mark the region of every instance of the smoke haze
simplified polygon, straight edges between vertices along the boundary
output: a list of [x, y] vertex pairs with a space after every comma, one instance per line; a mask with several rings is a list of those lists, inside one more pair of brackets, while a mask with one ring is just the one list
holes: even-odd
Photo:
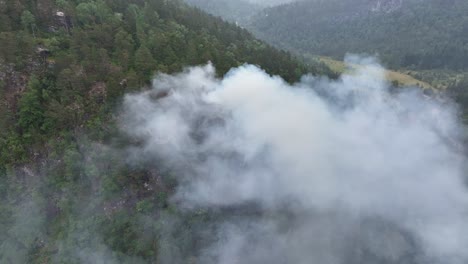
[[372, 60], [350, 57], [347, 61], [364, 65], [337, 80], [305, 76], [300, 83], [290, 85], [277, 76], [270, 76], [256, 66], [246, 65], [233, 69], [222, 79], [216, 78], [213, 65], [190, 68], [177, 75], [159, 75], [154, 79], [152, 90], [125, 96], [122, 126], [126, 133], [142, 142], [132, 150], [132, 159], [163, 160], [178, 176], [179, 185], [171, 201], [189, 211], [204, 209], [226, 211], [225, 217], [217, 223], [209, 234], [211, 244], [195, 252], [199, 263], [422, 263], [466, 263], [468, 259], [468, 222], [466, 216], [468, 197], [462, 172], [465, 159], [460, 148], [460, 130], [454, 110], [447, 102], [426, 98], [418, 89], [404, 89], [390, 92], [382, 67]]
[[271, 6], [283, 4], [289, 3], [297, 1], [298, 0], [248, 0], [248, 2], [249, 2], [261, 5], [267, 6]]

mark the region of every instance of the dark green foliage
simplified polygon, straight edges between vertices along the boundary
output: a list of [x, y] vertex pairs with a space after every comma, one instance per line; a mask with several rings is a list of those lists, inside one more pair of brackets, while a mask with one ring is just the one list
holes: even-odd
[[398, 1], [389, 1], [392, 5], [385, 6], [381, 1], [355, 0], [346, 1], [340, 0], [321, 1], [317, 0], [306, 0], [265, 10], [254, 17], [248, 27], [264, 39], [278, 46], [302, 53], [330, 56], [340, 60], [347, 52], [354, 53], [365, 53], [379, 56], [386, 65], [396, 68], [427, 69], [447, 68], [452, 69], [468, 69], [468, 61], [468, 2], [464, 0], [441, 1], [437, 0], [403, 0], [401, 7]]
[[455, 100], [461, 107], [461, 113], [462, 117], [465, 122], [468, 122], [468, 74], [464, 74], [466, 75], [459, 77], [459, 79], [454, 81], [451, 85], [449, 85], [447, 89], [450, 96], [455, 99]]
[[[155, 68], [156, 62], [148, 48], [144, 45], [142, 45], [136, 50], [135, 55], [135, 66], [138, 70], [142, 77], [141, 79], [145, 79], [147, 80], [151, 77], [152, 73], [152, 72]], [[175, 59], [175, 54], [172, 58], [173, 59]], [[171, 58], [169, 55], [168, 58]]]
[[[115, 117], [122, 95], [146, 86], [156, 72], [175, 72], [191, 65], [213, 63], [221, 76], [232, 67], [247, 63], [262, 65], [270, 74], [279, 74], [289, 81], [296, 81], [303, 73], [320, 73], [322, 69], [296, 62], [289, 53], [277, 50], [254, 38], [246, 31], [183, 4], [176, 0], [116, 0], [79, 0], [36, 1], [14, 0], [0, 3], [0, 178], [0, 263], [137, 263], [158, 263], [168, 256], [176, 256], [180, 263], [187, 263], [192, 257], [187, 251], [200, 243], [200, 237], [188, 231], [192, 225], [203, 226], [203, 214], [185, 216], [167, 201], [177, 183], [169, 171], [162, 171], [158, 164], [129, 164], [122, 151], [133, 142], [118, 133]], [[174, 230], [161, 229], [170, 222]]]
[[[308, 71], [322, 74], [322, 68], [303, 65], [292, 59], [290, 54], [275, 49], [255, 39], [246, 31], [176, 1], [157, 0], [148, 2], [136, 1], [63, 1], [49, 2], [38, 5], [23, 1], [13, 1], [17, 4], [4, 8], [2, 14], [10, 25], [6, 31], [0, 32], [0, 43], [2, 47], [0, 63], [14, 65], [14, 71], [2, 78], [3, 86], [8, 86], [8, 78], [29, 78], [29, 84], [17, 102], [9, 102], [19, 107], [15, 126], [10, 127], [20, 137], [40, 143], [41, 139], [55, 135], [58, 131], [90, 127], [86, 124], [96, 124], [96, 120], [107, 122], [106, 111], [112, 111], [113, 105], [124, 92], [147, 85], [156, 72], [176, 72], [187, 66], [212, 62], [217, 68], [219, 74], [224, 74], [232, 67], [247, 63], [262, 65], [269, 73], [282, 75], [287, 81], [294, 81]], [[13, 16], [15, 12], [20, 14], [20, 19]], [[32, 142], [27, 140], [28, 149]], [[17, 111], [7, 107], [7, 111]]]
[[233, 1], [225, 0], [186, 0], [186, 2], [208, 12], [209, 13], [214, 15], [219, 16], [226, 20], [238, 23], [243, 23], [247, 21], [251, 16], [260, 11], [262, 7], [260, 5], [252, 3], [248, 1], [240, 0]]
[[35, 34], [36, 22], [35, 18], [32, 14], [32, 13], [27, 10], [24, 10], [21, 16], [21, 22], [24, 30], [32, 33]]
[[41, 129], [41, 127], [44, 121], [44, 108], [42, 104], [42, 95], [43, 85], [36, 77], [32, 76], [29, 81], [28, 86], [26, 92], [22, 96], [19, 102], [19, 111], [18, 126], [23, 130], [25, 135], [29, 135], [26, 137], [30, 137], [30, 134]]

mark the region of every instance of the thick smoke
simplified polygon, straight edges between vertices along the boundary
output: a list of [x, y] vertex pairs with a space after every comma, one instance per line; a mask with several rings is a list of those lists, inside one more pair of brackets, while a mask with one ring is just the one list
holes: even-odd
[[211, 235], [211, 245], [196, 252], [199, 263], [466, 263], [468, 259], [468, 223], [467, 219], [468, 197], [462, 173], [464, 157], [460, 142], [460, 129], [453, 110], [448, 103], [426, 97], [417, 89], [390, 90], [382, 68], [372, 60], [361, 60], [354, 58], [352, 63], [364, 64], [352, 73], [344, 75], [338, 80], [305, 76], [300, 83], [292, 85], [275, 76], [270, 76], [256, 66], [246, 65], [232, 70], [222, 79], [217, 79], [212, 65], [191, 68], [177, 75], [158, 75], [151, 90], [127, 96], [125, 100], [124, 130], [141, 142], [134, 150], [134, 158], [162, 160], [178, 175], [179, 186], [171, 201], [188, 210], [208, 209], [225, 211], [225, 216]]

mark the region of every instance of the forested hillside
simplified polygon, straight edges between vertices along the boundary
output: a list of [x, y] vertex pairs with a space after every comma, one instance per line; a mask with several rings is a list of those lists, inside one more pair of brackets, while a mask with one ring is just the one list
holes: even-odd
[[245, 63], [258, 64], [272, 74], [277, 74], [289, 81], [297, 80], [304, 73], [327, 74], [329, 69], [305, 65], [294, 60], [289, 53], [279, 51], [254, 38], [246, 31], [188, 6], [177, 0], [98, 0], [94, 1], [52, 0], [27, 1], [23, 0], [0, 1], [0, 198], [0, 263], [159, 263], [162, 257], [170, 254], [177, 255], [180, 263], [190, 263], [191, 256], [184, 250], [198, 243], [196, 234], [178, 233], [178, 227], [201, 224], [206, 216], [202, 212], [184, 217], [181, 221], [172, 223], [174, 233], [162, 233], [161, 224], [164, 219], [181, 215], [178, 209], [168, 205], [167, 198], [176, 183], [163, 166], [152, 166], [153, 170], [143, 169], [145, 164], [128, 164], [122, 152], [125, 146], [136, 143], [117, 133], [116, 125], [122, 95], [143, 89], [148, 86], [155, 72], [173, 73], [191, 65], [205, 64], [210, 60], [215, 66], [220, 76], [231, 68]]
[[113, 1], [108, 3], [103, 1], [87, 2], [60, 1], [56, 4], [51, 1], [41, 1], [36, 4], [18, 1], [9, 1], [2, 4], [2, 30], [0, 34], [2, 78], [2, 113], [3, 135], [13, 126], [33, 138], [44, 136], [50, 131], [55, 132], [89, 123], [110, 103], [115, 101], [126, 91], [139, 88], [147, 84], [154, 73], [179, 71], [186, 66], [213, 62], [221, 75], [233, 66], [245, 63], [260, 64], [272, 74], [278, 74], [291, 81], [308, 71], [318, 73], [323, 69], [309, 68], [293, 60], [289, 54], [278, 51], [255, 39], [247, 32], [174, 1], [157, 1], [143, 2]]
[[364, 53], [377, 56], [388, 66], [395, 68], [402, 68], [422, 70], [439, 69], [463, 70], [468, 68], [468, 2], [464, 0], [452, 0], [448, 1], [432, 0], [352, 0], [348, 1], [336, 0], [325, 1], [317, 0], [306, 0], [267, 9], [255, 16], [249, 28], [253, 30], [258, 36], [276, 45], [300, 53], [307, 53], [332, 57], [341, 60], [346, 53]]
[[[450, 91], [457, 101], [468, 106], [466, 67], [466, 3], [461, 0], [316, 0], [266, 9], [254, 24], [259, 33], [272, 43], [306, 55], [303, 63], [251, 35], [248, 31], [177, 0], [0, 0], [0, 263], [133, 264], [238, 264], [333, 263], [386, 264], [467, 263], [468, 235], [466, 173], [466, 131], [452, 102], [427, 89], [395, 89], [403, 75], [386, 71], [372, 58], [348, 57], [346, 65], [328, 58], [317, 59], [311, 52], [339, 57], [346, 51], [377, 53], [386, 64], [424, 74], [436, 68], [459, 73], [450, 83]], [[426, 83], [410, 80], [414, 86], [427, 87]], [[391, 86], [388, 74], [398, 76]], [[308, 73], [322, 77], [303, 76]]]
[[219, 16], [228, 21], [236, 22], [240, 24], [243, 24], [248, 21], [251, 17], [262, 9], [261, 5], [251, 3], [246, 0], [239, 0], [235, 1], [225, 0], [184, 0], [188, 3], [216, 16]]

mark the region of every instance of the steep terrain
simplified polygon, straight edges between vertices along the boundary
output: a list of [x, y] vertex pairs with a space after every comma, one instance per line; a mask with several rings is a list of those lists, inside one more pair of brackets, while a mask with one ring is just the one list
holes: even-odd
[[333, 0], [329, 1], [315, 0], [306, 0], [267, 9], [255, 17], [249, 27], [260, 37], [278, 46], [301, 53], [307, 53], [328, 56], [341, 60], [346, 53], [365, 53], [378, 56], [387, 65], [394, 68], [423, 69], [427, 70], [445, 68], [455, 70], [468, 69], [468, 19], [466, 15], [468, 11], [468, 2], [461, 0], [442, 1], [438, 0], [353, 0], [349, 1]]
[[[171, 251], [180, 258], [180, 263], [190, 263], [190, 256], [175, 253], [192, 244], [202, 243], [194, 236], [164, 233], [160, 227], [168, 218], [181, 216], [178, 208], [168, 205], [167, 198], [174, 188], [175, 180], [163, 165], [153, 163], [150, 170], [145, 164], [130, 162], [122, 152], [127, 146], [138, 143], [117, 132], [117, 127], [122, 98], [124, 94], [146, 89], [156, 72], [170, 73], [177, 72], [190, 65], [207, 64], [210, 60], [216, 67], [218, 76], [222, 76], [232, 67], [248, 63], [261, 65], [271, 74], [277, 74], [292, 82], [305, 73], [326, 73], [327, 68], [314, 68], [298, 62], [288, 53], [279, 51], [260, 41], [244, 30], [186, 5], [176, 0], [161, 0], [145, 1], [135, 0], [103, 1], [44, 0], [38, 1], [13, 0], [0, 2], [0, 199], [0, 263], [161, 263], [160, 258]], [[201, 213], [187, 216], [171, 224], [175, 228], [203, 223], [205, 215]], [[165, 97], [164, 92], [155, 98]], [[183, 238], [174, 242], [173, 237]]]
[[[425, 87], [425, 83], [384, 70], [372, 60], [356, 58], [348, 66], [327, 58], [299, 61], [287, 52], [280, 51], [255, 38], [245, 30], [176, 0], [11, 0], [0, 3], [0, 263], [218, 264], [235, 263], [334, 263], [387, 264], [466, 263], [468, 243], [466, 213], [468, 194], [463, 184], [465, 157], [458, 122], [450, 104], [430, 98], [418, 89], [391, 89], [384, 77], [390, 73], [395, 82], [408, 82]], [[370, 1], [336, 22], [357, 18], [356, 14], [396, 14], [406, 6], [396, 1]], [[455, 91], [460, 102], [468, 103], [465, 79], [459, 78]], [[336, 78], [347, 66], [353, 73]], [[304, 76], [307, 72], [322, 77]]]
[[261, 5], [248, 2], [244, 0], [231, 1], [227, 0], [185, 0], [189, 4], [195, 6], [213, 15], [221, 17], [226, 20], [236, 23], [243, 24], [247, 22], [251, 17], [262, 9]]
[[[253, 31], [257, 33], [259, 37], [264, 36], [261, 32], [255, 30], [255, 23], [259, 21], [261, 16], [268, 16], [264, 10], [278, 10], [287, 9], [294, 5], [301, 5], [300, 1], [251, 1], [259, 4], [253, 6], [251, 2], [243, 1], [203, 0], [185, 0], [190, 4], [195, 6], [212, 14], [246, 27], [252, 26], [252, 20], [254, 25]], [[389, 81], [403, 85], [412, 85], [416, 84], [426, 87], [433, 87], [439, 89], [445, 89], [458, 81], [457, 77], [461, 74], [456, 71], [448, 70], [442, 79], [435, 77], [438, 74], [431, 70], [427, 70], [423, 72], [413, 70], [403, 69], [398, 65], [396, 72], [388, 72]], [[367, 0], [360, 5], [350, 5], [349, 2], [337, 3], [333, 3], [328, 9], [341, 12], [339, 16], [344, 20], [353, 18], [357, 18], [371, 14], [389, 14], [397, 11], [403, 7], [403, 0]], [[322, 62], [331, 67], [338, 65], [345, 65], [337, 61], [343, 59], [343, 53], [333, 59], [329, 57], [320, 56], [324, 50], [314, 50], [318, 53], [311, 54], [310, 51], [292, 48], [293, 43], [288, 39], [280, 45], [276, 36], [271, 37], [273, 38], [263, 37], [269, 42], [290, 50], [294, 52], [297, 56], [310, 63], [315, 63], [318, 67]], [[315, 1], [317, 5], [321, 5], [322, 8], [331, 3]], [[306, 41], [312, 36], [301, 35], [301, 41]], [[294, 32], [297, 28], [284, 28], [290, 35], [289, 31]], [[272, 28], [279, 25], [272, 25], [268, 27], [267, 31], [275, 31]], [[287, 25], [297, 27], [292, 23], [287, 21]], [[373, 55], [380, 55], [376, 53], [367, 52]], [[341, 70], [334, 71], [341, 74]], [[269, 9], [272, 5], [277, 7]], [[292, 2], [295, 4], [287, 5]], [[324, 45], [328, 48], [330, 45]], [[285, 6], [277, 6], [283, 4]]]
[[[50, 1], [42, 1], [35, 4], [18, 1], [2, 2], [0, 42], [1, 91], [0, 100], [4, 109], [0, 120], [6, 124], [1, 130], [3, 134], [18, 124], [21, 133], [40, 135], [45, 133], [84, 125], [99, 116], [99, 112], [125, 92], [146, 85], [155, 72], [175, 72], [186, 66], [213, 62], [221, 75], [232, 67], [245, 63], [260, 64], [272, 74], [278, 74], [290, 81], [297, 79], [301, 74], [307, 72], [318, 73], [327, 69], [310, 68], [297, 62], [287, 53], [278, 51], [255, 39], [246, 31], [184, 5], [177, 1], [153, 1], [146, 3], [89, 1], [85, 2], [60, 1], [57, 5]], [[71, 111], [76, 115], [72, 121], [65, 111]], [[37, 114], [34, 119], [25, 113]], [[88, 105], [91, 101], [95, 101], [94, 105]], [[38, 108], [29, 110], [34, 105]]]
[[[408, 74], [396, 71], [386, 70], [385, 72], [385, 76], [388, 81], [393, 83], [396, 86], [416, 86], [425, 89], [429, 89], [434, 90], [436, 87], [428, 83], [415, 78]], [[339, 75], [343, 74], [350, 70], [348, 65], [342, 61], [334, 60], [328, 57], [318, 57], [319, 62], [320, 61], [326, 65], [334, 72]], [[312, 56], [313, 59], [317, 59], [317, 57]], [[356, 68], [356, 66], [353, 67]]]

